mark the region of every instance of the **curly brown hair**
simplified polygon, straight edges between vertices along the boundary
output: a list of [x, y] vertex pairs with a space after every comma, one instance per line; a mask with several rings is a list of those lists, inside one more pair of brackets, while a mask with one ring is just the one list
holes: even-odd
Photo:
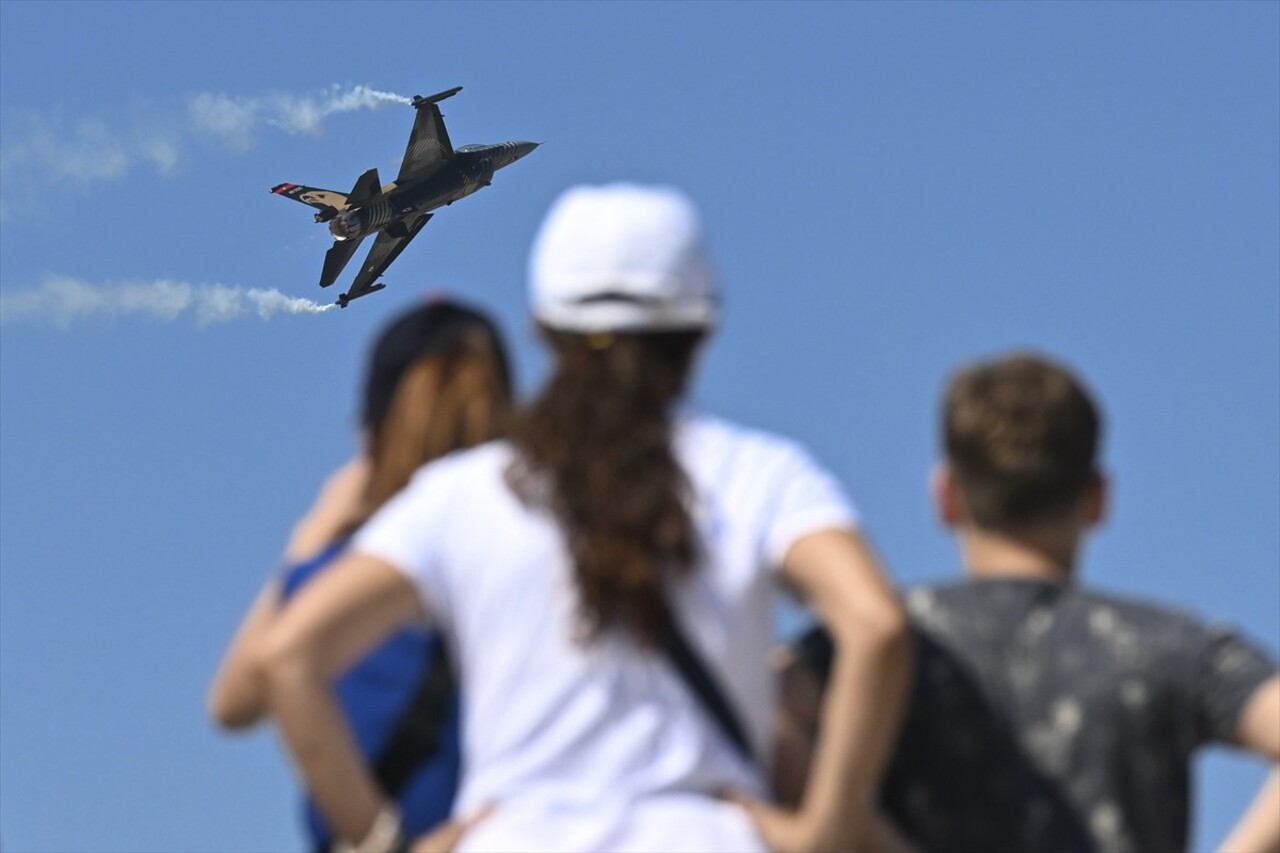
[[684, 389], [702, 331], [688, 331], [583, 335], [542, 329], [557, 357], [553, 375], [538, 397], [517, 417], [510, 434], [518, 456], [508, 475], [513, 489], [527, 503], [544, 505], [557, 518], [573, 561], [581, 618], [588, 639], [616, 626], [627, 630], [644, 645], [652, 646], [665, 641], [672, 618], [664, 594], [664, 579], [692, 572], [699, 552], [698, 538], [687, 508], [689, 483], [671, 447], [671, 409]]
[[1084, 386], [1063, 366], [1034, 353], [1018, 353], [965, 368], [952, 377], [945, 394], [942, 417], [944, 451], [958, 483], [970, 516], [979, 527], [1005, 529], [1044, 520], [1075, 505], [1097, 474], [1097, 457], [1101, 425], [1100, 413]]

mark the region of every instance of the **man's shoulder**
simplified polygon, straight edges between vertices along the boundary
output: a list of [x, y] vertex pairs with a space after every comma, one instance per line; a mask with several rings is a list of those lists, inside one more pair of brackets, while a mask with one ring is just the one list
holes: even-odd
[[[1074, 583], [1063, 583], [1056, 597], [1058, 604], [1080, 609], [1106, 612], [1144, 623], [1167, 623], [1187, 628], [1204, 627], [1215, 622], [1202, 618], [1189, 609], [1143, 597]], [[1018, 580], [1012, 578], [994, 581], [960, 577], [912, 584], [906, 587], [905, 594], [909, 608], [913, 603], [917, 609], [940, 605], [960, 607], [969, 606], [982, 606], [984, 600], [1001, 596], [1001, 583], [1019, 584]]]
[[962, 578], [908, 584], [903, 590], [904, 605], [910, 615], [918, 619], [926, 616], [940, 606], [949, 608], [971, 606], [978, 604], [982, 596], [980, 585]]
[[1069, 591], [1081, 608], [1087, 610], [1094, 621], [1106, 621], [1108, 614], [1137, 626], [1161, 626], [1170, 631], [1181, 633], [1202, 631], [1221, 624], [1214, 620], [1206, 619], [1187, 608], [1145, 597], [1088, 586], [1075, 586]]
[[1170, 655], [1180, 659], [1222, 638], [1236, 637], [1236, 628], [1218, 620], [1206, 619], [1186, 608], [1135, 595], [1070, 583], [1052, 584], [1012, 579], [960, 579], [911, 586], [904, 592], [904, 604], [915, 628], [941, 641], [962, 641], [986, 630], [1029, 630], [1044, 643], [1070, 643], [1082, 651], [1093, 646], [1106, 649], [1122, 645], [1130, 660], [1167, 661]]

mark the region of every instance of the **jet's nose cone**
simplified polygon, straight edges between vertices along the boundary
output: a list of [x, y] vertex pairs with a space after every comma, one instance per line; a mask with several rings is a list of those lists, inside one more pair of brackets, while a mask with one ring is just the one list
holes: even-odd
[[520, 141], [515, 144], [515, 152], [514, 159], [517, 160], [526, 156], [537, 148], [542, 143], [527, 141]]

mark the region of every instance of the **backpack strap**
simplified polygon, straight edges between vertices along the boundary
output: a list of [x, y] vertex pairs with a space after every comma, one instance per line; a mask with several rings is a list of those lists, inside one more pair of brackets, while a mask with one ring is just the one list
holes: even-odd
[[705, 711], [714, 719], [741, 757], [751, 764], [759, 766], [740, 720], [731, 703], [701, 657], [684, 636], [673, 613], [667, 640], [663, 647], [663, 652], [692, 691]]
[[436, 635], [433, 644], [433, 651], [426, 670], [412, 699], [379, 754], [373, 766], [374, 775], [382, 792], [394, 800], [422, 764], [435, 756], [440, 748], [441, 733], [456, 687], [456, 682], [442, 636]]

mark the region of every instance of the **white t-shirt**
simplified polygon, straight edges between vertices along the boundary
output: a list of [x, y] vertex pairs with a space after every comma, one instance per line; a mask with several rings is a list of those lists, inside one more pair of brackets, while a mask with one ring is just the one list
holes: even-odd
[[[739, 850], [764, 849], [743, 812], [706, 794], [730, 788], [763, 794], [761, 770], [745, 763], [664, 656], [641, 649], [619, 631], [585, 643], [576, 632], [577, 601], [570, 559], [556, 522], [546, 511], [523, 505], [504, 480], [515, 451], [507, 442], [495, 442], [433, 462], [361, 529], [352, 550], [379, 557], [404, 573], [419, 588], [429, 615], [446, 633], [463, 689], [464, 776], [455, 811], [464, 815], [492, 803], [499, 808], [462, 840], [462, 849], [533, 850]], [[771, 646], [775, 570], [794, 541], [825, 529], [855, 529], [857, 516], [838, 484], [795, 443], [703, 416], [682, 416], [676, 423], [672, 443], [693, 487], [693, 514], [705, 556], [690, 577], [674, 586], [671, 596], [680, 625], [732, 702], [759, 757], [771, 755], [774, 685], [766, 660]]]

